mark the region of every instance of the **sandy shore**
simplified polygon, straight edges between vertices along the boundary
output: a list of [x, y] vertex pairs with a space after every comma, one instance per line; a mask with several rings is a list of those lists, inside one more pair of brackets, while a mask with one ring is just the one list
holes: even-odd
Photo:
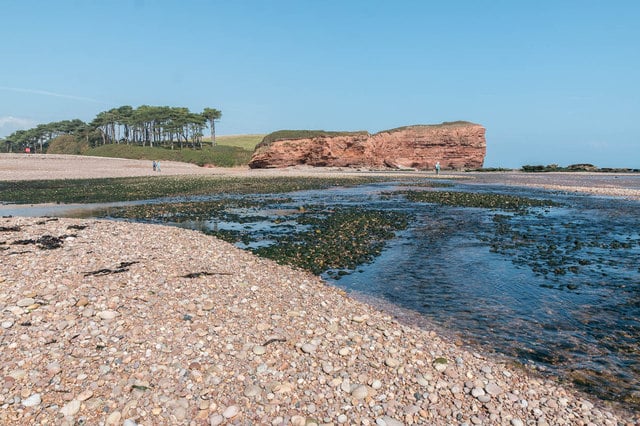
[[403, 325], [384, 313], [351, 298], [312, 275], [282, 266], [195, 231], [162, 226], [73, 219], [1, 218], [0, 223], [0, 347], [0, 424], [81, 424], [138, 425], [186, 424], [399, 425], [403, 424], [588, 425], [636, 424], [640, 417], [605, 407], [551, 380], [532, 376], [501, 361], [467, 351], [432, 332]]
[[294, 167], [283, 169], [256, 169], [252, 170], [247, 167], [230, 168], [200, 167], [193, 164], [179, 162], [161, 161], [161, 172], [154, 172], [150, 161], [113, 158], [51, 154], [0, 154], [0, 180], [8, 181], [13, 180], [64, 179], [121, 177], [138, 176], [178, 175], [247, 176], [319, 176], [380, 175], [390, 176], [411, 174], [419, 176], [427, 173], [392, 171], [379, 171], [332, 168]]
[[[239, 168], [208, 168], [180, 162], [161, 162], [161, 172], [154, 172], [150, 161], [111, 158], [49, 154], [0, 154], [0, 181], [51, 179], [100, 178], [138, 176], [179, 175], [242, 176], [359, 176], [365, 175], [390, 176], [407, 176], [449, 179], [463, 179], [480, 183], [493, 183], [520, 186], [538, 187], [560, 191], [619, 196], [632, 199], [640, 199], [637, 175], [590, 173], [529, 173], [511, 172], [489, 173], [472, 173], [444, 171], [437, 177], [434, 172], [401, 171], [335, 168], [294, 167], [283, 169], [262, 169], [252, 170], [245, 167]], [[617, 179], [596, 179], [611, 175]]]

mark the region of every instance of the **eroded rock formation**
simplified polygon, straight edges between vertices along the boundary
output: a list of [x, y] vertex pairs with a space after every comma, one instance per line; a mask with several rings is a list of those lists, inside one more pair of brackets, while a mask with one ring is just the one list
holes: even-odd
[[485, 128], [477, 124], [466, 122], [453, 122], [436, 125], [423, 125], [409, 126], [380, 132], [372, 135], [366, 132], [343, 133], [329, 132], [299, 132], [300, 136], [295, 138], [296, 132], [288, 132], [280, 139], [277, 134], [268, 135], [257, 147], [249, 164], [250, 168], [273, 168], [303, 165], [322, 167], [355, 167], [433, 169], [436, 162], [440, 162], [442, 169], [465, 169], [482, 167], [486, 151]]

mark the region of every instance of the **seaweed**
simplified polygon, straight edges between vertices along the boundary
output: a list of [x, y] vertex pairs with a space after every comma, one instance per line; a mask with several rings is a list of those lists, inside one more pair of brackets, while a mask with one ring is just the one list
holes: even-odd
[[42, 250], [51, 250], [56, 249], [62, 247], [65, 238], [70, 237], [74, 237], [77, 235], [64, 235], [57, 237], [50, 235], [44, 235], [37, 239], [31, 239], [17, 240], [12, 243], [12, 245], [35, 245]]
[[139, 263], [139, 261], [130, 261], [128, 262], [122, 262], [116, 267], [112, 269], [108, 268], [105, 268], [94, 271], [86, 272], [84, 274], [85, 277], [90, 276], [101, 276], [125, 272], [129, 271], [129, 266]]

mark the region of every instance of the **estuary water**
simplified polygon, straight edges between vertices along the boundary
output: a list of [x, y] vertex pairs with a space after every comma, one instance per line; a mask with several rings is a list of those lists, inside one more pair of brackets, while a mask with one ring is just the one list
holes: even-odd
[[[264, 202], [235, 209], [223, 219], [211, 217], [174, 225], [203, 230], [241, 231], [252, 237], [236, 244], [243, 249], [271, 244], [271, 235], [301, 231], [306, 226], [296, 220], [301, 206], [315, 205], [327, 210], [346, 207], [404, 212], [410, 216], [409, 226], [387, 242], [381, 254], [369, 263], [360, 265], [345, 275], [326, 272], [323, 278], [355, 295], [380, 301], [388, 307], [398, 306], [425, 324], [431, 324], [470, 346], [475, 346], [571, 382], [599, 398], [617, 401], [636, 411], [640, 400], [640, 201], [614, 197], [575, 194], [494, 183], [475, 184], [451, 180], [446, 188], [433, 187], [428, 180], [415, 180], [409, 184], [405, 181], [273, 195], [243, 196]], [[433, 191], [443, 190], [491, 194], [505, 194], [553, 201], [553, 206], [511, 210], [460, 207], [409, 201], [402, 192], [407, 189]], [[39, 212], [38, 214], [92, 217], [95, 206], [75, 206], [73, 211], [56, 210]], [[640, 188], [639, 176], [625, 177], [627, 187]], [[29, 214], [27, 209], [17, 214]]]
[[[499, 209], [455, 207], [409, 201], [395, 191], [406, 189], [401, 182], [286, 194], [292, 201], [270, 205], [269, 216], [293, 211], [302, 205], [323, 205], [327, 208], [349, 207], [406, 212], [411, 215], [410, 226], [387, 243], [385, 250], [373, 262], [360, 266], [347, 275], [323, 274], [326, 280], [359, 296], [406, 309], [466, 344], [479, 346], [538, 370], [556, 375], [603, 399], [618, 401], [633, 408], [640, 399], [640, 202], [621, 198], [570, 194], [560, 192], [501, 185], [482, 185], [453, 182], [448, 190], [493, 194], [506, 194], [554, 201], [558, 206], [530, 208], [523, 212], [504, 211]], [[276, 226], [271, 220], [236, 224], [217, 222], [216, 227], [241, 228], [251, 233], [269, 235], [282, 225], [282, 233], [295, 226], [295, 220], [280, 220]], [[409, 189], [420, 190], [420, 183], [416, 182]], [[269, 244], [267, 236], [256, 244]]]
[[496, 210], [439, 206], [428, 204], [398, 202], [392, 207], [413, 211], [414, 218], [409, 229], [401, 233], [373, 263], [335, 281], [338, 286], [382, 299], [411, 310], [450, 333], [463, 342], [505, 355], [530, 367], [555, 374], [604, 399], [623, 401], [634, 407], [640, 396], [640, 202], [612, 198], [574, 195], [518, 188], [485, 186], [481, 188], [457, 185], [457, 189], [512, 194], [553, 200], [562, 206], [529, 210], [528, 214], [508, 213]]

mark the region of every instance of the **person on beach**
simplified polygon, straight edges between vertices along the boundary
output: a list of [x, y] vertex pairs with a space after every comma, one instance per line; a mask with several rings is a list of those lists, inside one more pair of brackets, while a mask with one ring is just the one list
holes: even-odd
[[438, 160], [435, 165], [435, 169], [436, 175], [438, 175], [440, 170], [440, 164]]

